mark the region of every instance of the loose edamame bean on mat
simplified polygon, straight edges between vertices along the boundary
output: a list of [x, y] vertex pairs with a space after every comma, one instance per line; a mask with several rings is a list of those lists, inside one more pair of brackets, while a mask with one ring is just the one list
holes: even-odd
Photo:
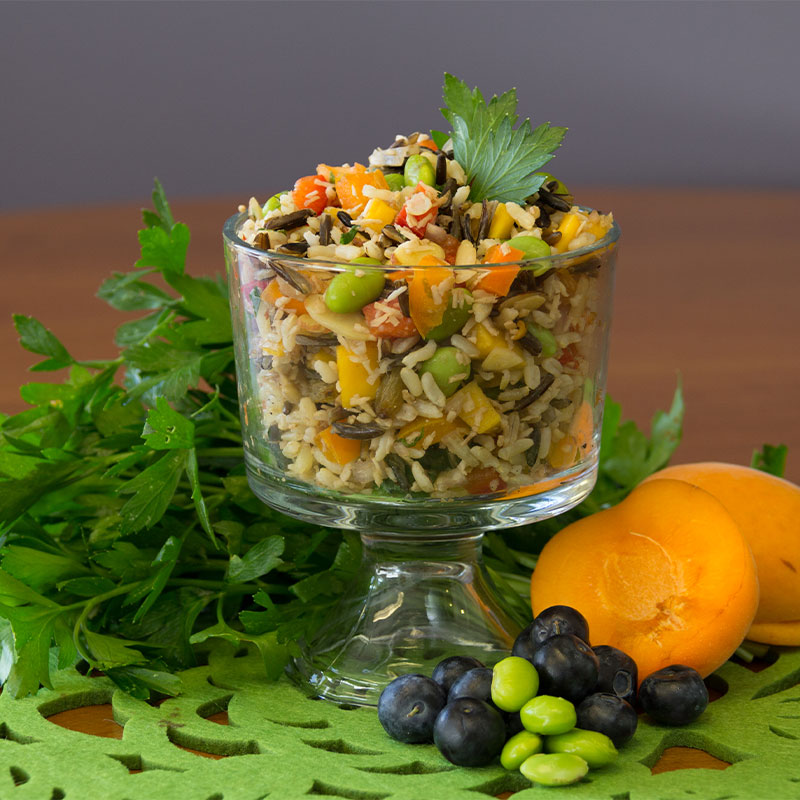
[[562, 786], [576, 783], [588, 773], [589, 767], [586, 761], [578, 756], [566, 753], [555, 753], [553, 754], [539, 754], [533, 755], [526, 759], [520, 767], [521, 773], [532, 782], [547, 786]]
[[573, 729], [577, 719], [575, 707], [572, 703], [563, 698], [546, 695], [542, 695], [529, 700], [520, 711], [520, 716], [523, 726], [529, 731], [537, 734], [548, 735], [563, 734]]
[[614, 762], [618, 756], [618, 752], [610, 738], [599, 732], [576, 728], [566, 733], [547, 737], [545, 741], [545, 748], [549, 753], [568, 754], [579, 756], [593, 769], [604, 767]]
[[492, 688], [492, 699], [496, 706], [502, 710], [510, 712], [518, 711], [538, 692], [539, 680], [536, 670], [530, 662], [523, 658], [513, 656], [509, 656], [496, 664], [493, 671]]
[[518, 769], [525, 760], [532, 755], [543, 752], [544, 743], [542, 737], [528, 731], [522, 731], [508, 738], [503, 748], [500, 758], [502, 766], [508, 770]]

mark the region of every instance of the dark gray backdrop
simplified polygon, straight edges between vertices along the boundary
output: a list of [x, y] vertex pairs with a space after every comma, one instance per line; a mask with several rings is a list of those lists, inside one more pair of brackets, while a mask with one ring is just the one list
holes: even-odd
[[364, 161], [374, 144], [388, 144], [396, 133], [441, 126], [439, 108], [443, 70], [451, 71], [490, 94], [517, 85], [523, 114], [571, 127], [553, 169], [569, 183], [627, 185], [800, 186], [800, 2], [414, 2], [288, 2], [15, 2], [0, 2], [0, 208], [141, 199], [148, 194], [152, 177], [159, 175], [172, 197], [230, 193], [264, 196], [289, 185], [296, 176], [313, 172], [317, 162]]

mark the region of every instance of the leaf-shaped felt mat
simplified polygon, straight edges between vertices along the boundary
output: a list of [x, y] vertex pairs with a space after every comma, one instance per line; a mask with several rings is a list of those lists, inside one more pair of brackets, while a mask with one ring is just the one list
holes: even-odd
[[[456, 768], [443, 759], [432, 745], [402, 745], [385, 736], [373, 709], [343, 707], [308, 698], [285, 679], [273, 684], [263, 679], [262, 661], [256, 652], [237, 656], [224, 642], [210, 651], [208, 664], [182, 673], [185, 694], [153, 706], [116, 690], [106, 678], [84, 676], [70, 670], [57, 673], [53, 688], [21, 700], [0, 695], [0, 798], [18, 800], [255, 800], [262, 798], [352, 798], [356, 800], [468, 800], [516, 791], [515, 800], [552, 797], [554, 790], [530, 785], [522, 776], [497, 766], [478, 769]], [[729, 689], [690, 727], [671, 729], [650, 724], [644, 716], [633, 740], [621, 750], [619, 761], [610, 768], [590, 772], [587, 781], [558, 791], [581, 800], [707, 800], [769, 798], [773, 800], [800, 799], [800, 650], [782, 650], [776, 662], [757, 673], [729, 661], [717, 673], [716, 683]], [[47, 718], [65, 710], [111, 702], [115, 721], [125, 727], [121, 739], [104, 738], [61, 727]], [[732, 765], [725, 770], [691, 769], [651, 774], [651, 768], [666, 748], [681, 745], [699, 748]], [[227, 708], [229, 725], [207, 719]], [[208, 759], [183, 748], [228, 757]]]

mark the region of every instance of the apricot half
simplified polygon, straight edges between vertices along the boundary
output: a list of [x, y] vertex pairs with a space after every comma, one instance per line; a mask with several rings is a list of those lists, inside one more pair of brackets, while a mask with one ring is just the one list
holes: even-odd
[[723, 463], [706, 462], [671, 466], [655, 474], [651, 479], [678, 479], [699, 487], [712, 494], [726, 507], [750, 545], [756, 562], [761, 591], [760, 600], [753, 627], [746, 637], [763, 643], [800, 645], [800, 486], [753, 468]]
[[740, 644], [753, 621], [758, 602], [758, 583], [752, 552], [731, 516], [719, 501], [703, 490], [680, 480], [655, 480], [639, 486], [619, 505], [575, 522], [558, 533], [544, 546], [531, 580], [532, 609], [535, 615], [551, 605], [564, 604], [574, 607], [587, 618], [592, 645], [606, 644], [624, 650], [637, 662], [640, 678], [674, 663], [695, 667], [704, 677], [726, 661]]

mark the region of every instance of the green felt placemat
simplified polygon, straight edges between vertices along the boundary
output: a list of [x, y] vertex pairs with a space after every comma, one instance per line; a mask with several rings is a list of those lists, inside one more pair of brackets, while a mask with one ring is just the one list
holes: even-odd
[[[718, 800], [739, 798], [800, 799], [800, 650], [783, 650], [775, 663], [757, 673], [729, 661], [716, 674], [729, 687], [726, 694], [710, 706], [698, 722], [681, 730], [655, 726], [642, 719], [639, 729], [614, 766], [589, 773], [589, 780], [563, 789], [534, 788], [519, 773], [509, 773], [498, 766], [479, 769], [454, 768], [430, 745], [405, 746], [386, 737], [373, 709], [341, 707], [307, 697], [285, 679], [273, 684], [264, 680], [261, 660], [256, 653], [237, 654], [226, 643], [212, 649], [207, 665], [183, 672], [184, 694], [155, 706], [126, 695], [103, 677], [86, 677], [70, 669], [55, 674], [54, 688], [20, 700], [0, 695], [0, 799], [5, 800], [256, 800], [263, 798], [352, 798], [356, 800], [470, 800], [516, 790], [518, 800], [549, 797], [555, 792], [584, 800]], [[115, 720], [125, 727], [121, 741], [62, 728], [46, 719], [54, 713], [82, 706], [112, 702]], [[733, 765], [724, 770], [688, 769], [652, 775], [650, 769], [665, 748], [678, 745], [697, 747]], [[226, 727], [205, 718], [227, 708], [230, 724]], [[193, 754], [175, 745], [228, 756], [216, 761]]]

